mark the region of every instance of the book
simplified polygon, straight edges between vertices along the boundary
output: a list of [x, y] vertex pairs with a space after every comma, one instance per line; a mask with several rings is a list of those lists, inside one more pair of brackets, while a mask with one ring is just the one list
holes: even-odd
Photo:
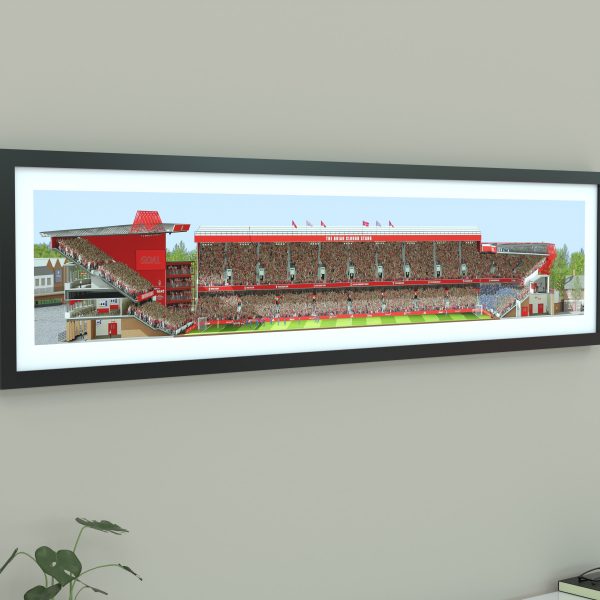
[[600, 581], [580, 581], [578, 577], [573, 577], [558, 582], [558, 590], [561, 592], [565, 592], [573, 595], [592, 600], [600, 600]]

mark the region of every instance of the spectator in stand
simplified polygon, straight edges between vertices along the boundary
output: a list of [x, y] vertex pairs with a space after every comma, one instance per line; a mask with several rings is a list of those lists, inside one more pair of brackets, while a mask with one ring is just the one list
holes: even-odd
[[296, 272], [294, 283], [313, 283], [317, 281], [318, 277], [318, 243], [289, 243], [291, 257], [291, 261], [295, 268]]
[[231, 294], [201, 294], [198, 304], [197, 315], [213, 320], [227, 320], [286, 319], [304, 317], [329, 317], [353, 314], [381, 314], [385, 312], [402, 312], [455, 309], [472, 310], [477, 306], [478, 286], [464, 286], [449, 288], [438, 286], [429, 286], [418, 289], [410, 287], [395, 288], [384, 290], [362, 289], [353, 291], [331, 290], [304, 292], [289, 291], [284, 293], [274, 294], [270, 292], [248, 292], [235, 296]]
[[223, 285], [224, 283], [225, 263], [225, 243], [203, 243], [199, 245], [198, 281], [200, 285], [210, 286]]
[[166, 272], [168, 276], [175, 276], [179, 275], [184, 276], [189, 276], [191, 273], [189, 265], [171, 264], [167, 263]]
[[405, 242], [405, 260], [410, 268], [410, 275], [409, 279], [431, 279], [434, 275], [433, 243], [429, 242]]
[[355, 267], [354, 281], [375, 281], [377, 277], [376, 248], [374, 243], [368, 242], [356, 242], [348, 245], [349, 249], [349, 255], [350, 263]]
[[128, 312], [153, 328], [160, 330], [172, 335], [180, 333], [195, 322], [196, 316], [189, 308], [177, 307], [166, 307], [156, 302], [145, 302], [147, 303], [136, 305], [130, 305]]
[[275, 300], [275, 317], [278, 318], [280, 314], [280, 303], [281, 299], [279, 295], [276, 295]]
[[257, 281], [258, 247], [256, 243], [238, 243], [236, 244], [229, 244], [226, 255], [228, 268], [232, 269], [233, 275], [233, 285], [255, 285]]
[[265, 278], [263, 283], [270, 284], [285, 283], [289, 281], [288, 266], [288, 244], [279, 242], [277, 243], [261, 243], [259, 253], [260, 266], [264, 268], [265, 272]]
[[326, 270], [326, 278], [327, 282], [348, 281], [349, 249], [350, 244], [346, 243], [326, 242], [321, 243], [320, 261]]
[[74, 238], [59, 238], [57, 241], [59, 250], [64, 254], [82, 265], [89, 270], [93, 270], [97, 269], [99, 265], [107, 263], [114, 262], [114, 259], [87, 240], [83, 238], [76, 237]]
[[[542, 264], [546, 257], [542, 255], [480, 253], [477, 242], [461, 242], [461, 251], [459, 255], [459, 242], [435, 242], [435, 259], [434, 261], [434, 242], [321, 242], [320, 261], [326, 269], [327, 282], [349, 281], [349, 266], [354, 268], [353, 281], [374, 281], [378, 279], [377, 266], [383, 266], [383, 278], [387, 280], [405, 280], [405, 265], [410, 268], [409, 280], [437, 278], [437, 265], [441, 268], [440, 278], [524, 278]], [[233, 270], [233, 283], [241, 285], [256, 285], [257, 266], [264, 268], [264, 285], [289, 282], [288, 261], [296, 268], [294, 283], [316, 282], [318, 278], [319, 246], [316, 242], [275, 243], [267, 242], [259, 245], [252, 243], [204, 243], [200, 245], [198, 278], [200, 285], [223, 285], [225, 268]], [[462, 274], [462, 264], [466, 264], [466, 274]], [[405, 262], [401, 259], [404, 245]]]
[[59, 238], [58, 243], [59, 250], [64, 254], [104, 279], [130, 296], [135, 297], [150, 291], [154, 288], [151, 283], [128, 266], [115, 260], [93, 244], [84, 238]]
[[388, 281], [404, 279], [404, 266], [402, 260], [402, 244], [398, 242], [383, 242], [375, 244], [377, 256], [377, 264], [383, 265], [383, 278]]
[[130, 296], [135, 297], [147, 293], [153, 289], [152, 284], [138, 273], [125, 264], [117, 262], [103, 264], [98, 266], [98, 271], [104, 279]]
[[526, 287], [520, 287], [509, 284], [504, 284], [497, 283], [493, 284], [482, 284], [480, 287], [480, 303], [483, 308], [498, 317], [503, 316], [515, 307], [517, 301], [523, 300], [527, 295], [528, 291]]
[[435, 242], [435, 249], [436, 259], [441, 268], [441, 277], [448, 279], [453, 279], [460, 278], [460, 264], [458, 248], [458, 242]]

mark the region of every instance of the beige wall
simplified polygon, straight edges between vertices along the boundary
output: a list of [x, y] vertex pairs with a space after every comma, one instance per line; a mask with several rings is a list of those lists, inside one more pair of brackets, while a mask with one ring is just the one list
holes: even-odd
[[[113, 519], [133, 530], [127, 538], [89, 534], [81, 549], [87, 560], [119, 560], [138, 568], [147, 578], [142, 585], [120, 573], [89, 577], [117, 600], [200, 598], [219, 600], [477, 599], [508, 600], [552, 590], [555, 580], [600, 563], [600, 483], [595, 470], [600, 413], [596, 389], [600, 350], [576, 349], [389, 363], [5, 392], [0, 395], [0, 554], [37, 544], [68, 545], [75, 515]], [[595, 0], [420, 1], [190, 2], [89, 2], [57, 0], [43, 3], [4, 3], [0, 20], [0, 145], [4, 147], [600, 170], [599, 3]], [[32, 568], [23, 562], [0, 577], [0, 598], [19, 598], [31, 581]]]
[[124, 337], [136, 337], [145, 336], [154, 337], [167, 335], [162, 332], [154, 330], [143, 323], [132, 317], [133, 318], [125, 318], [121, 320], [121, 335]]

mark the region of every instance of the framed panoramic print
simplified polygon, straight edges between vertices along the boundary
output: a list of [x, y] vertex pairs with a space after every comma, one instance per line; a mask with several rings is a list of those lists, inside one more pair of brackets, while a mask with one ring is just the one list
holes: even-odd
[[0, 151], [1, 294], [0, 298], [1, 384], [6, 388], [181, 375], [595, 344], [599, 342], [598, 317], [598, 173], [293, 161], [5, 150]]

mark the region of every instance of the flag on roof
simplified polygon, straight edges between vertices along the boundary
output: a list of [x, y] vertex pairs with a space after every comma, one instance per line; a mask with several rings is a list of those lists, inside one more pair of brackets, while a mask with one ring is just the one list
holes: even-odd
[[363, 226], [367, 227], [369, 226], [369, 222], [364, 220], [363, 219], [362, 224]]
[[297, 228], [297, 225], [295, 221], [293, 219], [291, 223], [292, 225], [292, 227]]
[[313, 225], [310, 221], [306, 220], [306, 225], [310, 227], [313, 227]]
[[378, 221], [376, 221], [376, 225], [377, 227], [381, 227], [381, 223]]
[[320, 223], [321, 225], [321, 227], [326, 227], [326, 225], [322, 219]]
[[394, 227], [393, 222], [392, 224], [391, 220], [389, 220], [388, 224], [390, 227]]

